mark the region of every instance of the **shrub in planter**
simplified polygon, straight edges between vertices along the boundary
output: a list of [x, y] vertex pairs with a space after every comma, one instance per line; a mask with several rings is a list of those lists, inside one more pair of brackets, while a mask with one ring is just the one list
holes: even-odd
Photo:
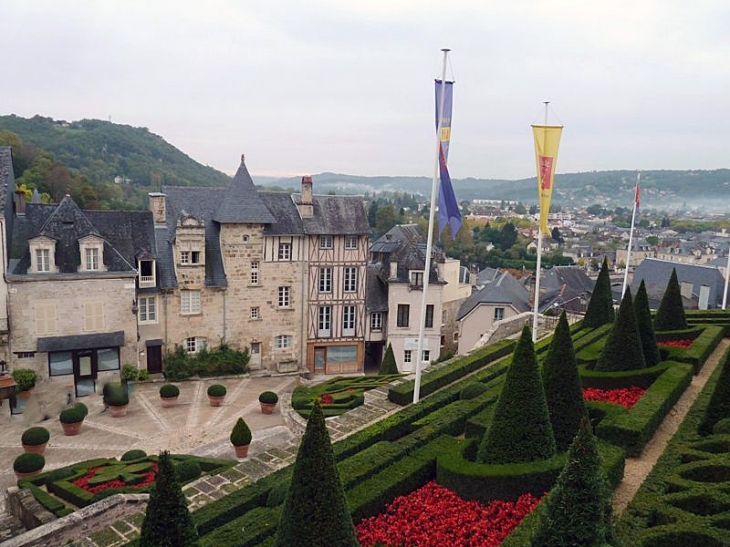
[[88, 407], [82, 402], [76, 402], [74, 406], [75, 407], [79, 409], [79, 411], [83, 413], [83, 414], [84, 419], [88, 414]]
[[35, 453], [23, 453], [14, 460], [13, 469], [16, 473], [25, 474], [39, 472], [45, 465], [45, 459], [43, 455]]
[[145, 458], [147, 455], [145, 451], [138, 449], [133, 449], [126, 452], [121, 456], [120, 460], [125, 462]]
[[11, 375], [16, 384], [16, 391], [19, 393], [28, 391], [35, 387], [37, 375], [34, 370], [26, 368], [20, 368], [12, 371]]
[[35, 451], [42, 455], [46, 444], [50, 438], [50, 432], [44, 427], [37, 426], [35, 427], [30, 427], [24, 431], [21, 437], [21, 442], [24, 447], [30, 447], [25, 450], [27, 451]]
[[656, 331], [682, 330], [687, 328], [687, 323], [682, 300], [681, 291], [676, 273], [676, 269], [673, 268], [671, 276], [654, 319], [654, 327]]
[[627, 287], [613, 327], [605, 344], [603, 350], [594, 367], [595, 371], [610, 372], [645, 369], [646, 365], [637, 323], [636, 316], [629, 287]]
[[178, 397], [180, 392], [179, 388], [175, 385], [171, 384], [165, 384], [160, 387], [159, 391], [160, 397], [165, 398], [169, 398]]
[[278, 401], [278, 396], [275, 392], [271, 391], [263, 391], [259, 396], [259, 402], [266, 404], [276, 404]]
[[583, 328], [597, 328], [605, 324], [613, 323], [615, 316], [613, 305], [613, 299], [607, 262], [605, 257], [602, 266], [594, 288], [592, 296], [589, 302], [583, 322]]
[[106, 383], [103, 388], [103, 400], [105, 405], [110, 406], [123, 406], [129, 404], [129, 395], [120, 383]]
[[225, 386], [220, 384], [212, 384], [207, 389], [207, 395], [210, 397], [223, 397], [226, 395], [227, 391]]
[[75, 404], [74, 406], [63, 409], [59, 415], [59, 419], [62, 424], [74, 424], [79, 423], [83, 421], [87, 414], [88, 410], [85, 411], [85, 404], [83, 408]]
[[250, 428], [243, 419], [244, 418], [239, 417], [233, 428], [233, 429], [230, 435], [230, 441], [235, 447], [250, 445], [252, 438], [252, 434]]

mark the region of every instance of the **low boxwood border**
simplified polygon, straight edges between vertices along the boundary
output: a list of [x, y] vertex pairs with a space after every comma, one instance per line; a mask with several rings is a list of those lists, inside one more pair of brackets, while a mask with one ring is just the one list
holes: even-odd
[[[668, 359], [692, 364], [695, 375], [699, 372], [706, 361], [722, 339], [724, 335], [724, 328], [720, 326], [715, 326], [701, 325], [693, 329], [686, 331], [670, 331], [673, 333], [682, 332], [701, 331], [694, 339], [693, 343], [688, 349], [671, 347], [662, 349], [667, 351]], [[682, 339], [680, 338], [669, 338], [672, 339]], [[668, 339], [662, 339], [663, 342]]]

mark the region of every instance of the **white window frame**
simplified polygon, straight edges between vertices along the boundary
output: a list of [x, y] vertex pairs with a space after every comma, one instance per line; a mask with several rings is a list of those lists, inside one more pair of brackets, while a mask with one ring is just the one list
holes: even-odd
[[289, 308], [291, 305], [291, 287], [287, 286], [279, 286], [278, 289], [278, 308]]
[[357, 313], [355, 305], [343, 305], [342, 332], [342, 336], [355, 336], [356, 322]]
[[180, 292], [180, 313], [183, 315], [193, 315], [201, 313], [201, 290], [184, 290]]
[[[396, 326], [399, 328], [408, 328], [410, 323], [410, 304], [398, 304], [397, 307]], [[406, 321], [402, 321], [403, 318]]]
[[259, 261], [252, 261], [251, 263], [250, 280], [251, 285], [259, 285]]
[[505, 309], [504, 307], [495, 307], [494, 310], [494, 315], [493, 319], [496, 323], [496, 321], [500, 321], [504, 319], [504, 315]]
[[[154, 287], [156, 284], [155, 260], [140, 259], [138, 262], [138, 267], [139, 287]], [[152, 275], [142, 275], [142, 265], [148, 263], [149, 263], [150, 269]]]
[[332, 274], [333, 272], [331, 267], [321, 267], [319, 270], [319, 285], [318, 283], [320, 293], [332, 293]]
[[258, 320], [261, 318], [260, 313], [260, 308], [259, 306], [255, 306], [250, 308], [250, 318], [253, 320]]
[[193, 354], [197, 353], [207, 346], [207, 342], [206, 338], [202, 337], [189, 337], [184, 340], [183, 345], [184, 348], [188, 354]]
[[287, 350], [292, 348], [293, 344], [293, 335], [277, 335], [274, 339], [274, 350]]
[[333, 249], [334, 245], [334, 237], [331, 235], [321, 235], [319, 238], [319, 249]]
[[35, 250], [36, 264], [36, 268], [35, 268], [38, 273], [50, 273], [50, 249], [42, 248], [36, 248]]
[[434, 328], [434, 323], [433, 318], [434, 320], [435, 306], [432, 304], [426, 304], [426, 312], [424, 318], [424, 328]]
[[422, 360], [421, 358], [422, 363], [425, 363], [430, 362], [430, 350], [422, 350]]
[[343, 291], [346, 293], [352, 293], [357, 292], [357, 267], [344, 267], [343, 284]]
[[348, 235], [349, 236], [345, 236], [344, 248], [348, 250], [353, 250], [358, 248], [359, 238], [358, 236]]
[[373, 312], [371, 315], [370, 326], [372, 331], [378, 331], [382, 330], [382, 312]]
[[84, 249], [85, 261], [85, 271], [97, 271], [100, 269], [99, 250], [97, 247], [87, 247]]
[[410, 285], [419, 287], [423, 286], [424, 282], [424, 272], [422, 271], [415, 270], [409, 272], [410, 281]]
[[403, 362], [406, 363], [411, 363], [412, 361], [412, 350], [404, 350], [403, 358]]
[[292, 252], [292, 244], [289, 242], [280, 242], [278, 245], [278, 252], [277, 256], [279, 261], [287, 261], [291, 260]]
[[323, 338], [332, 336], [332, 306], [320, 306], [318, 309], [318, 337]]
[[156, 296], [140, 296], [138, 299], [138, 311], [139, 323], [157, 323], [156, 310]]

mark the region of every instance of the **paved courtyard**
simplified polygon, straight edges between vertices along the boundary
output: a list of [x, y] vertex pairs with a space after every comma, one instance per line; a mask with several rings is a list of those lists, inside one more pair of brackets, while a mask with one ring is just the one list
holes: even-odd
[[[110, 412], [105, 412], [101, 396], [96, 394], [80, 399], [90, 408], [81, 433], [76, 436], [64, 436], [57, 412], [44, 421], [39, 409], [33, 407], [33, 398], [29, 402], [28, 411], [22, 415], [10, 416], [7, 404], [0, 408], [0, 461], [5, 462], [0, 468], [0, 514], [5, 512], [6, 490], [17, 482], [12, 468], [13, 459], [23, 452], [20, 439], [24, 429], [34, 425], [41, 425], [50, 431], [51, 437], [45, 454], [47, 470], [98, 457], [119, 457], [129, 449], [141, 449], [152, 455], [166, 449], [172, 452], [233, 459], [235, 454], [228, 438], [236, 419], [243, 416], [254, 434], [249, 454], [255, 455], [277, 444], [284, 445], [297, 439], [285, 424], [281, 409], [283, 405], [278, 405], [273, 415], [262, 415], [257, 396], [266, 389], [285, 396], [292, 391], [298, 380], [298, 376], [274, 376], [191, 381], [178, 383], [181, 392], [176, 407], [162, 409], [158, 391], [163, 382], [137, 383], [130, 398], [129, 408], [126, 417], [113, 418]], [[225, 401], [222, 407], [209, 406], [206, 390], [211, 383], [222, 383], [228, 388]]]

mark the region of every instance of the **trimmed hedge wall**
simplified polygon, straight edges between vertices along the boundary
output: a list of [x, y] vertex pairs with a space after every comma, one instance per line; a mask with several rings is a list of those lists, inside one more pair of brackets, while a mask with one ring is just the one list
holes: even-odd
[[[485, 366], [486, 365], [510, 354], [514, 348], [515, 340], [503, 340], [477, 351], [465, 357], [457, 359], [439, 368], [424, 373], [421, 379], [420, 396], [424, 397]], [[404, 406], [412, 402], [415, 385], [415, 381], [411, 380], [389, 389], [388, 398], [391, 402]]]
[[[724, 328], [719, 326], [713, 326], [701, 325], [695, 330], [703, 330], [694, 340], [693, 344], [688, 349], [678, 348], [661, 348], [668, 350], [668, 359], [692, 364], [695, 375], [699, 372], [707, 359], [717, 346], [724, 336]], [[663, 337], [657, 336], [659, 342], [668, 340]], [[675, 333], [683, 331], [671, 331]]]
[[281, 508], [256, 507], [230, 522], [225, 526], [219, 528], [201, 538], [200, 547], [256, 547], [261, 545], [262, 540], [275, 535], [281, 512]]
[[691, 366], [683, 363], [675, 363], [662, 374], [631, 409], [627, 413], [607, 416], [597, 425], [596, 434], [599, 438], [625, 448], [628, 456], [635, 456], [640, 454], [647, 441], [653, 436], [657, 428], [691, 382], [692, 374]]
[[588, 369], [588, 365], [580, 365], [578, 368], [582, 386], [584, 388], [594, 388], [606, 390], [618, 389], [628, 387], [640, 387], [644, 389], [648, 388], [668, 369], [674, 364], [670, 361], [664, 361], [653, 367], [642, 369], [625, 371], [607, 372], [596, 371]]

